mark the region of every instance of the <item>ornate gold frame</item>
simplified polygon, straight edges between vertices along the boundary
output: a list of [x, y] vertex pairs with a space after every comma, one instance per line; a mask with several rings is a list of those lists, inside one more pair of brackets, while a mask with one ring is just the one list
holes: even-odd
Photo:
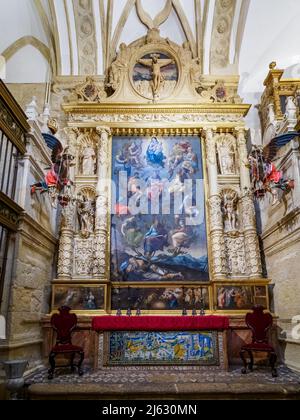
[[[179, 284], [173, 283], [165, 284], [167, 283], [145, 283], [141, 282], [139, 283], [111, 283], [108, 292], [108, 303], [112, 302], [111, 298], [112, 296], [111, 292], [113, 288], [127, 288], [129, 287], [134, 288], [141, 288], [145, 289], [149, 288], [157, 288], [161, 289], [168, 288], [180, 288]], [[212, 286], [210, 282], [204, 284], [195, 283], [195, 284], [190, 283], [182, 284], [185, 288], [192, 288], [196, 289], [201, 287], [208, 290], [209, 308], [206, 312], [207, 314], [211, 314], [215, 311], [212, 310], [213, 306], [213, 290]], [[182, 309], [178, 310], [142, 310], [142, 315], [182, 315]], [[117, 311], [112, 309], [110, 304], [109, 313], [111, 314], [116, 315]], [[123, 315], [126, 311], [123, 307]]]
[[51, 314], [56, 313], [58, 309], [55, 309], [55, 288], [60, 287], [66, 286], [70, 288], [85, 288], [98, 289], [100, 288], [104, 290], [104, 303], [103, 305], [104, 309], [94, 310], [74, 310], [71, 312], [81, 315], [104, 315], [108, 313], [106, 309], [108, 304], [108, 285], [106, 284], [93, 283], [89, 281], [88, 283], [77, 283], [65, 281], [57, 281], [52, 286], [52, 298], [51, 302], [52, 310]]
[[[210, 270], [211, 262], [211, 249], [209, 235], [209, 217], [207, 217], [209, 209], [208, 208], [208, 186], [206, 164], [206, 160], [205, 149], [203, 144], [204, 142], [203, 138], [199, 135], [193, 135], [198, 138], [201, 146], [202, 164], [203, 171], [204, 191], [205, 208], [206, 228], [207, 246], [208, 254], [209, 276], [207, 282], [195, 282], [195, 286], [199, 284], [208, 285], [211, 283], [212, 279]], [[110, 248], [111, 240], [111, 223], [109, 218], [109, 246], [108, 253], [109, 267], [107, 267], [108, 277], [109, 277], [108, 282], [114, 284], [113, 282], [110, 282], [110, 266], [111, 252]], [[112, 142], [111, 140], [110, 151], [110, 159], [109, 157], [110, 164], [110, 168], [112, 168]], [[172, 284], [182, 285], [192, 283], [189, 281], [184, 282], [180, 281], [181, 282], [172, 282]], [[156, 285], [165, 284], [168, 288], [167, 283], [161, 282], [157, 282]], [[153, 133], [154, 136], [158, 136], [158, 131], [154, 130]], [[109, 203], [111, 204], [111, 193]], [[130, 281], [126, 284], [130, 285]], [[137, 282], [137, 283], [142, 284], [142, 282]], [[113, 137], [117, 136], [111, 136], [113, 141]], [[188, 136], [187, 134], [183, 136]], [[118, 284], [120, 282], [115, 282]], [[133, 285], [136, 283], [131, 283]]]
[[246, 314], [252, 311], [250, 309], [232, 310], [222, 310], [218, 309], [218, 305], [217, 300], [218, 296], [217, 295], [218, 288], [231, 286], [234, 287], [266, 287], [266, 296], [265, 296], [267, 305], [266, 310], [270, 310], [270, 303], [268, 287], [270, 283], [267, 279], [259, 279], [253, 282], [236, 280], [231, 280], [227, 279], [227, 281], [219, 281], [213, 284], [213, 312], [218, 314], [235, 315]]

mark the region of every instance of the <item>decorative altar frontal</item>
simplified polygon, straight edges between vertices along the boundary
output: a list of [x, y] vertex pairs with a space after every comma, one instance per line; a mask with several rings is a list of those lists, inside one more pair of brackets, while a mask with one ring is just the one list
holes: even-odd
[[100, 346], [99, 351], [103, 356], [102, 362], [104, 366], [137, 366], [141, 365], [166, 366], [170, 365], [177, 366], [218, 366], [222, 365], [227, 366], [226, 357], [220, 358], [220, 354], [224, 353], [223, 345], [227, 346], [226, 331], [229, 327], [229, 318], [216, 316], [187, 316], [183, 317], [157, 316], [124, 317], [118, 316], [94, 317], [92, 323], [92, 329], [100, 333]]
[[169, 332], [112, 332], [107, 334], [107, 365], [111, 366], [118, 365], [198, 365], [219, 365], [219, 351], [217, 342], [218, 338], [216, 332], [197, 332], [183, 331], [179, 332], [175, 331]]

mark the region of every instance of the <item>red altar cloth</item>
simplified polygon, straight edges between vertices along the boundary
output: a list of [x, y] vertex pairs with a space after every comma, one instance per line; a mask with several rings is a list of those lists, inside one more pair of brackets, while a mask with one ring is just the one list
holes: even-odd
[[130, 317], [126, 316], [104, 316], [93, 318], [92, 325], [93, 330], [100, 332], [111, 331], [182, 331], [225, 330], [229, 328], [229, 318], [224, 316], [174, 316], [134, 316]]

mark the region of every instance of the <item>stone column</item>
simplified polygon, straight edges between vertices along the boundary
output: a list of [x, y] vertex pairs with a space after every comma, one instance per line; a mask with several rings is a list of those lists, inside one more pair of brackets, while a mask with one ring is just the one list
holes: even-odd
[[247, 264], [248, 271], [251, 277], [255, 278], [262, 277], [262, 272], [261, 259], [256, 223], [256, 216], [252, 192], [251, 191], [251, 184], [250, 173], [248, 165], [248, 157], [246, 144], [245, 131], [243, 127], [236, 130], [238, 143], [240, 163], [240, 179], [242, 195], [241, 200], [242, 219], [245, 238], [245, 245]]
[[109, 266], [108, 252], [109, 240], [109, 218], [110, 210], [109, 206], [110, 200], [109, 201], [111, 179], [110, 168], [110, 142], [111, 132], [108, 127], [97, 127], [96, 131], [99, 135], [98, 152], [98, 169], [97, 174], [98, 178], [97, 189], [96, 207], [95, 228], [94, 260], [93, 274], [95, 278], [99, 278], [104, 280], [108, 280]]
[[213, 274], [213, 279], [215, 280], [226, 277], [226, 265], [225, 246], [223, 228], [223, 217], [221, 207], [221, 198], [218, 192], [218, 175], [216, 153], [215, 135], [214, 130], [209, 128], [205, 130], [206, 140], [206, 151], [207, 161], [208, 181], [209, 225], [209, 235], [211, 250], [211, 254], [210, 269]]
[[63, 209], [62, 214], [62, 226], [59, 243], [58, 269], [58, 279], [67, 279], [71, 280], [73, 273], [74, 251], [74, 238], [75, 206], [72, 202], [68, 206]]

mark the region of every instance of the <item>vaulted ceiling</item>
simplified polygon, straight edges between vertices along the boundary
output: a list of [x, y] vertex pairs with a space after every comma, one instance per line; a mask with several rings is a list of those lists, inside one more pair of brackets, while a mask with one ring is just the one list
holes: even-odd
[[145, 35], [149, 28], [159, 27], [162, 36], [180, 44], [189, 41], [194, 57], [200, 59], [204, 74], [241, 74], [241, 91], [254, 95], [262, 91], [262, 83], [271, 61], [276, 60], [279, 67], [287, 67], [300, 63], [299, 43], [300, 35], [300, 0], [217, 0], [16, 0], [0, 0], [0, 52], [7, 61], [7, 82], [42, 82], [46, 80], [50, 63], [54, 75], [70, 76], [93, 74], [104, 75], [122, 42], [128, 44]]
[[[0, 0], [6, 4], [9, 19], [5, 19], [8, 32], [12, 34], [13, 21], [22, 26], [15, 29], [19, 36], [23, 25], [24, 35], [17, 39], [11, 39], [12, 43], [1, 53], [8, 58], [22, 47], [30, 45], [38, 49], [46, 59], [50, 59], [55, 73], [61, 75], [103, 74], [115, 56], [121, 42], [128, 44], [145, 35], [149, 28], [159, 28], [162, 36], [180, 44], [189, 41], [194, 57], [201, 58], [204, 73], [238, 73], [237, 67], [243, 33], [250, 0], [80, 0], [28, 0], [21, 2], [14, 0]], [[30, 32], [27, 24], [23, 21], [24, 17], [30, 19]]]

